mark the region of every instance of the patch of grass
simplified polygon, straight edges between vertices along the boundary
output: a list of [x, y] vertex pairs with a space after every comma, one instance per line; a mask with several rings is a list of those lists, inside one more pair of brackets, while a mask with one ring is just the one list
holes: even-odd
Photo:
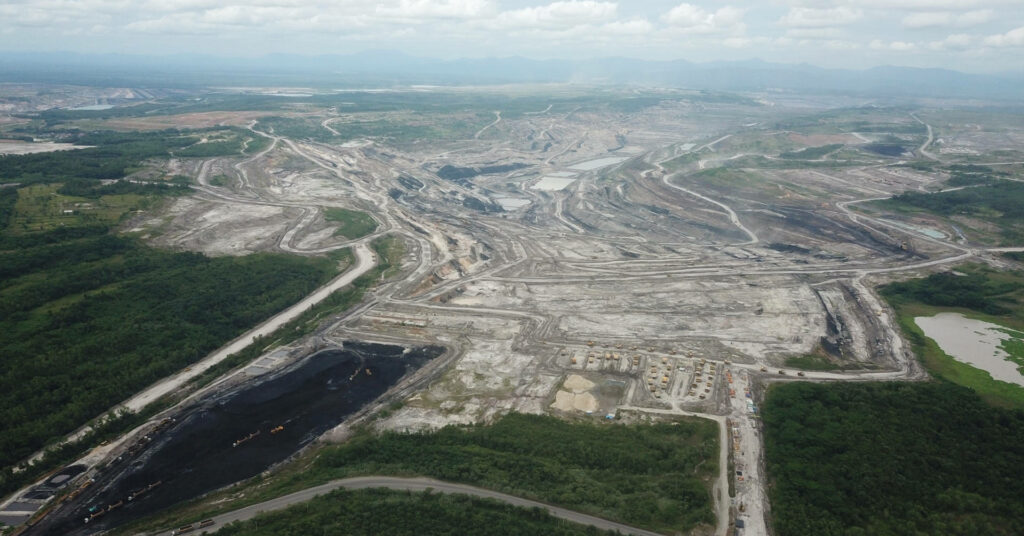
[[323, 211], [325, 220], [338, 223], [338, 227], [334, 234], [337, 236], [342, 236], [348, 239], [356, 239], [370, 234], [377, 230], [378, 224], [370, 215], [364, 212], [340, 208], [325, 208]]
[[1008, 355], [1008, 359], [1018, 365], [1018, 370], [1024, 375], [1024, 339], [1024, 333], [1015, 330], [1003, 329], [1002, 331], [1013, 337], [1003, 340], [1000, 346]]
[[697, 163], [700, 159], [700, 154], [695, 152], [688, 152], [670, 160], [662, 164], [665, 169], [670, 172], [675, 172], [685, 167], [690, 164]]
[[350, 248], [345, 248], [339, 249], [327, 253], [328, 258], [338, 263], [340, 267], [347, 267], [355, 262], [354, 254]]
[[707, 185], [723, 188], [742, 187], [756, 187], [761, 183], [765, 182], [764, 178], [756, 174], [737, 169], [731, 169], [724, 167], [719, 167], [701, 171], [688, 177]]
[[779, 154], [779, 157], [785, 159], [808, 159], [812, 160], [822, 158], [830, 153], [834, 152], [842, 148], [844, 144], [831, 144], [817, 147], [810, 147], [795, 151], [784, 152]]
[[273, 139], [258, 135], [251, 135], [246, 138], [244, 146], [243, 153], [247, 155], [253, 155], [258, 153], [269, 147]]
[[228, 186], [233, 182], [227, 175], [219, 174], [214, 176], [209, 179], [209, 184], [213, 186], [222, 187]]
[[871, 202], [871, 205], [887, 210], [906, 213], [921, 212], [950, 218], [957, 217], [968, 217], [979, 218], [998, 227], [1003, 243], [1007, 245], [1017, 245], [1024, 241], [1024, 183], [1009, 181], [997, 181], [997, 182], [959, 190], [931, 193], [909, 191], [886, 200]]
[[758, 155], [749, 155], [728, 160], [723, 163], [723, 167], [739, 169], [744, 168], [769, 169], [801, 169], [834, 168], [849, 166], [861, 166], [870, 163], [863, 160], [839, 160], [831, 159], [822, 161], [793, 158], [789, 159], [783, 158], [771, 159]]
[[62, 184], [39, 184], [19, 188], [16, 202], [6, 231], [11, 234], [22, 234], [49, 231], [63, 227], [80, 227], [90, 225], [111, 225], [117, 223], [126, 212], [148, 209], [157, 201], [153, 198], [136, 194], [104, 195], [97, 198], [78, 197], [59, 194]]

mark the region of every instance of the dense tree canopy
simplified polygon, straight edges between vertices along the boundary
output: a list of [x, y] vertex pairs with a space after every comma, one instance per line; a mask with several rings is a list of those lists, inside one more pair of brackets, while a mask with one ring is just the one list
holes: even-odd
[[0, 465], [6, 467], [99, 414], [142, 387], [193, 362], [313, 290], [334, 273], [330, 262], [278, 255], [257, 255], [239, 258], [208, 258], [199, 254], [163, 252], [139, 245], [131, 240], [106, 234], [0, 253], [0, 350], [5, 364], [0, 373]]
[[709, 486], [717, 471], [717, 430], [713, 422], [696, 420], [646, 425], [629, 425], [584, 423], [568, 424], [553, 417], [511, 414], [491, 425], [445, 428], [434, 433], [414, 434], [387, 433], [381, 436], [364, 436], [322, 452], [314, 469], [321, 478], [359, 474], [421, 474], [449, 481], [468, 483], [529, 497], [655, 530], [688, 530], [699, 524], [715, 523]]
[[1017, 306], [1017, 299], [1014, 294], [1024, 289], [1024, 284], [1018, 279], [992, 277], [993, 271], [978, 267], [974, 269], [962, 271], [958, 273], [944, 272], [933, 274], [925, 278], [892, 283], [882, 288], [882, 293], [890, 300], [908, 300], [936, 306], [963, 307], [994, 315], [1007, 315]]
[[398, 492], [382, 490], [336, 491], [280, 512], [265, 514], [248, 522], [228, 525], [217, 532], [222, 535], [271, 536], [358, 535], [375, 536], [446, 536], [463, 535], [486, 536], [530, 535], [545, 536], [592, 536], [613, 534], [590, 527], [559, 520], [542, 510], [515, 507], [496, 501], [456, 495]]
[[922, 383], [844, 384], [825, 385], [801, 383], [772, 386], [764, 405], [766, 454], [775, 527], [781, 536], [827, 535], [1015, 535], [1024, 527], [1024, 480], [1018, 477], [1024, 462], [1024, 412], [990, 407], [968, 389], [944, 382]]

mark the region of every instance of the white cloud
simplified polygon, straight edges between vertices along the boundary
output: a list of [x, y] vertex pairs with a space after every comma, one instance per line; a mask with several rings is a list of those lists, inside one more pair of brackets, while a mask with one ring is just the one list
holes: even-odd
[[894, 41], [887, 43], [877, 39], [869, 42], [869, 48], [877, 50], [888, 50], [892, 51], [903, 52], [915, 50], [918, 46], [914, 43], [901, 41]]
[[986, 38], [985, 37], [984, 44], [994, 47], [1024, 47], [1024, 26], [1011, 30], [1003, 34], [993, 35]]
[[933, 12], [923, 12], [911, 13], [903, 18], [902, 23], [904, 27], [914, 29], [949, 26], [968, 27], [986, 23], [994, 17], [994, 10], [988, 9], [970, 11], [959, 14], [947, 11]]
[[946, 37], [945, 39], [929, 43], [929, 48], [936, 51], [955, 50], [965, 50], [969, 48], [973, 40], [972, 36], [965, 34], [954, 34]]
[[951, 24], [953, 20], [953, 14], [949, 12], [920, 12], [910, 14], [904, 17], [901, 24], [906, 28], [917, 29], [938, 26], [947, 26]]
[[[904, 10], [941, 11], [949, 10], [956, 11], [967, 10], [978, 7], [992, 7], [1000, 5], [1019, 5], [1019, 0], [834, 0], [828, 3], [835, 5], [849, 5], [865, 9]], [[818, 7], [825, 3], [821, 0], [788, 1], [791, 5], [804, 5]]]
[[833, 40], [840, 36], [842, 32], [835, 28], [794, 28], [787, 31], [784, 36], [796, 39], [813, 40]]
[[864, 16], [861, 9], [840, 6], [833, 8], [824, 9], [795, 7], [790, 9], [788, 13], [779, 20], [779, 24], [791, 27], [811, 28], [847, 25], [858, 21]]
[[917, 65], [944, 65], [941, 52], [976, 55], [988, 62], [982, 69], [1019, 69], [1017, 55], [993, 49], [1024, 46], [1024, 13], [1018, 10], [1024, 0], [769, 0], [776, 12], [750, 0], [670, 0], [628, 3], [618, 0], [244, 0], [0, 0], [0, 48], [21, 49], [104, 51], [205, 51], [247, 55], [283, 51], [303, 53], [319, 50], [397, 49], [408, 53], [441, 56], [515, 54], [546, 56], [593, 56], [607, 53], [657, 57], [685, 57], [694, 50], [708, 59], [762, 56], [768, 59], [864, 64], [873, 56], [839, 52], [872, 47]]
[[974, 26], [986, 23], [994, 19], [995, 13], [992, 9], [983, 9], [981, 10], [969, 11], [957, 17], [956, 24], [958, 26], [965, 27]]
[[830, 50], [842, 51], [846, 51], [859, 49], [863, 46], [858, 43], [846, 40], [840, 40], [831, 40], [823, 41], [822, 43], [824, 47]]
[[686, 3], [681, 3], [672, 9], [663, 16], [663, 20], [671, 27], [695, 33], [704, 33], [727, 32], [741, 33], [745, 28], [743, 21], [745, 10], [729, 6], [725, 6], [713, 12], [704, 9], [698, 6]]
[[555, 2], [544, 6], [526, 8], [502, 12], [493, 21], [493, 27], [519, 27], [534, 28], [570, 26], [608, 22], [617, 16], [617, 3], [608, 2], [571, 0]]
[[649, 21], [645, 19], [635, 19], [627, 21], [615, 21], [601, 26], [601, 31], [617, 35], [642, 35], [652, 33], [655, 29], [654, 25]]
[[375, 13], [384, 17], [415, 20], [416, 19], [452, 18], [457, 19], [472, 19], [492, 14], [496, 9], [495, 5], [487, 0], [447, 0], [443, 1], [431, 0], [401, 0], [398, 5], [391, 6], [385, 5], [377, 5]]
[[722, 45], [727, 47], [736, 49], [743, 48], [747, 48], [753, 44], [753, 40], [749, 38], [741, 37], [730, 37], [722, 40]]

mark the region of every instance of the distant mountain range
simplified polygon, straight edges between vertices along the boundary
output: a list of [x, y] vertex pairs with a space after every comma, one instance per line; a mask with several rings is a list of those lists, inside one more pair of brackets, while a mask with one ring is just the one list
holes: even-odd
[[329, 88], [424, 84], [443, 85], [538, 83], [624, 84], [729, 91], [763, 91], [768, 90], [898, 97], [955, 97], [1022, 101], [1024, 73], [999, 75], [971, 74], [951, 70], [885, 66], [862, 70], [834, 69], [802, 64], [769, 63], [758, 60], [727, 62], [694, 63], [682, 60], [654, 61], [614, 57], [588, 60], [538, 60], [519, 57], [444, 60], [418, 57], [391, 51], [372, 51], [349, 55], [302, 56], [277, 54], [254, 58], [232, 58], [202, 55], [143, 56], [60, 53], [5, 53], [0, 56], [0, 82], [37, 82], [140, 86], [185, 87], [220, 85], [290, 85]]

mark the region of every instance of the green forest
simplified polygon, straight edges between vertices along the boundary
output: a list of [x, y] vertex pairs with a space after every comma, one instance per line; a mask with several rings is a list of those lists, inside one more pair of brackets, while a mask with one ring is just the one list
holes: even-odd
[[1017, 535], [1024, 524], [1024, 481], [1019, 477], [1024, 461], [1024, 412], [992, 407], [967, 388], [940, 381], [923, 383], [815, 384], [797, 383], [772, 386], [763, 405], [766, 457], [775, 529], [781, 536], [830, 535], [854, 536], [923, 535]]
[[[195, 521], [342, 478], [367, 475], [420, 476], [473, 485], [551, 504], [662, 533], [686, 533], [692, 529], [711, 530], [716, 522], [710, 488], [718, 474], [718, 427], [713, 421], [687, 418], [650, 424], [623, 424], [588, 419], [570, 422], [549, 416], [512, 413], [490, 424], [450, 426], [431, 432], [378, 434], [368, 427], [359, 430], [342, 445], [325, 446], [270, 475], [169, 510], [157, 516], [119, 529], [117, 535], [159, 530], [178, 521]], [[450, 534], [466, 534], [457, 530]]]
[[[241, 257], [210, 258], [194, 253], [178, 253], [151, 248], [132, 238], [114, 235], [111, 228], [133, 205], [154, 200], [149, 188], [175, 188], [152, 185], [101, 186], [91, 181], [74, 182], [0, 189], [0, 351], [5, 365], [0, 371], [0, 491], [9, 491], [27, 475], [11, 473], [14, 464], [93, 419], [137, 390], [194, 362], [276, 312], [299, 300], [338, 272], [336, 260], [264, 254]], [[96, 211], [83, 215], [61, 216], [59, 200], [87, 201]], [[59, 196], [67, 188], [81, 197]]]
[[881, 287], [882, 294], [889, 300], [897, 303], [918, 302], [933, 306], [960, 307], [975, 310], [992, 315], [1015, 316], [1024, 322], [1024, 274], [1008, 272], [1001, 273], [981, 265], [965, 265], [957, 268], [956, 273], [950, 272], [935, 273], [924, 278], [894, 283]]
[[[1002, 239], [1006, 242], [1014, 245], [1024, 241], [1024, 183], [1013, 181], [999, 181], [992, 184], [986, 184], [962, 189], [937, 193], [923, 193], [911, 191], [895, 196], [890, 199], [878, 202], [879, 206], [896, 210], [921, 210], [947, 217], [956, 216], [969, 216], [981, 218], [999, 226]], [[961, 170], [952, 176], [958, 184], [972, 180], [987, 181], [988, 177], [972, 172], [965, 172]]]
[[[167, 130], [152, 132], [73, 132], [60, 141], [91, 147], [76, 150], [48, 152], [20, 155], [0, 155], [0, 183], [18, 182], [23, 185], [33, 183], [60, 182], [75, 178], [96, 180], [109, 179], [120, 179], [138, 169], [145, 160], [152, 158], [165, 158], [173, 155], [199, 157], [225, 156], [242, 154], [247, 139], [260, 146], [264, 144], [262, 137], [237, 129], [210, 129], [191, 131]], [[210, 139], [209, 143], [198, 143], [204, 138]]]
[[331, 261], [265, 254], [236, 258], [210, 258], [194, 253], [173, 253], [145, 247], [128, 238], [104, 234], [0, 253], [0, 348], [6, 365], [0, 373], [0, 465], [7, 467], [51, 441], [66, 434], [144, 386], [191, 363], [315, 289], [335, 273]]
[[717, 428], [711, 421], [689, 420], [649, 425], [628, 425], [582, 422], [570, 424], [550, 416], [511, 414], [490, 425], [450, 426], [433, 433], [361, 435], [340, 446], [323, 450], [310, 470], [319, 481], [362, 474], [387, 475], [423, 475], [447, 481], [466, 483], [546, 502], [634, 525], [661, 531], [686, 531], [700, 524], [714, 525], [710, 483], [717, 473]]
[[263, 514], [247, 522], [227, 525], [219, 531], [218, 535], [275, 536], [341, 535], [360, 536], [448, 536], [453, 535], [496, 536], [520, 535], [555, 536], [594, 536], [615, 534], [554, 518], [544, 510], [515, 507], [494, 500], [428, 492], [414, 493], [373, 489], [356, 491], [338, 490], [279, 512]]

